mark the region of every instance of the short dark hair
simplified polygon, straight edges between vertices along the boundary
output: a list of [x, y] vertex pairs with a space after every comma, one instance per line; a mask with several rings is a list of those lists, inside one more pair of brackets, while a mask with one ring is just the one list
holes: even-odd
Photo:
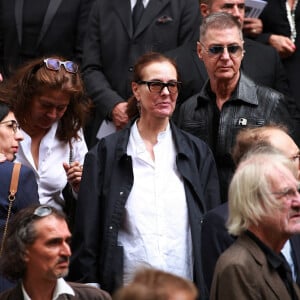
[[[34, 213], [38, 207], [42, 207], [39, 205], [34, 205], [23, 209], [16, 213], [11, 220], [8, 227], [8, 231], [5, 239], [2, 254], [0, 258], [0, 269], [2, 274], [9, 279], [14, 281], [23, 278], [26, 271], [26, 264], [24, 260], [24, 255], [25, 255], [27, 246], [32, 245], [35, 241], [37, 237], [37, 233], [34, 225], [36, 221], [41, 219], [41, 217], [34, 215]], [[59, 219], [63, 219], [66, 220], [64, 213], [50, 206], [52, 212], [48, 215], [52, 215]]]

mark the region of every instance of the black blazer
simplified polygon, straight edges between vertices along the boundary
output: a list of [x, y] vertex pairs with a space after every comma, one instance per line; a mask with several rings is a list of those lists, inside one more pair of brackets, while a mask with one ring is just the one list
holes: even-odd
[[[91, 5], [94, 0], [49, 0], [49, 4], [46, 13], [42, 10], [40, 14], [44, 15], [43, 23], [42, 27], [35, 29], [39, 34], [37, 43], [32, 45], [32, 49], [34, 49], [34, 57], [49, 56], [56, 54], [65, 57], [70, 60], [75, 60], [80, 62], [82, 54], [83, 40], [85, 34], [85, 30]], [[24, 0], [0, 0], [0, 71], [4, 76], [8, 76], [15, 68], [24, 62], [25, 58], [21, 55], [23, 36], [23, 12]]]
[[[236, 239], [236, 238], [228, 233], [225, 223], [226, 223], [228, 216], [228, 204], [227, 202], [223, 204], [208, 212], [204, 217], [202, 225], [201, 243], [202, 247], [201, 252], [203, 271], [204, 280], [207, 287], [210, 290], [216, 263], [219, 257]], [[290, 240], [292, 251], [292, 258], [294, 263], [295, 269], [297, 276], [296, 282], [300, 287], [300, 235], [295, 235], [290, 238]]]
[[131, 7], [129, 0], [96, 0], [91, 11], [85, 43], [82, 69], [84, 82], [88, 93], [95, 105], [95, 115], [89, 131], [85, 138], [89, 147], [96, 142], [96, 135], [102, 120], [108, 117], [116, 104], [127, 100], [131, 93], [131, 84], [133, 65], [138, 57], [148, 51], [166, 52], [190, 41], [196, 41], [199, 35], [200, 17], [199, 5], [197, 0], [150, 0], [139, 23], [135, 32], [133, 32]]

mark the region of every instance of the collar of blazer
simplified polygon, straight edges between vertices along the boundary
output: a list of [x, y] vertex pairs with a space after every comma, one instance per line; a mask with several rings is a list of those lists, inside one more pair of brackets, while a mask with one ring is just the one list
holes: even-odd
[[[42, 28], [41, 28], [39, 36], [36, 47], [38, 47], [46, 32], [53, 18], [56, 13], [58, 8], [63, 0], [50, 0], [49, 3], [46, 13], [44, 17]], [[24, 0], [15, 0], [15, 14], [16, 26], [18, 38], [19, 45], [23, 44], [22, 43], [22, 37], [23, 17], [23, 10]]]
[[172, 21], [172, 17], [166, 16], [162, 16], [158, 13], [172, 0], [150, 0], [145, 10], [140, 22], [137, 27], [136, 31], [133, 34], [133, 28], [131, 11], [130, 2], [126, 1], [112, 0], [112, 4], [127, 31], [129, 37], [133, 38], [137, 36], [150, 24], [151, 24], [156, 17], [158, 22], [163, 17], [165, 21]]

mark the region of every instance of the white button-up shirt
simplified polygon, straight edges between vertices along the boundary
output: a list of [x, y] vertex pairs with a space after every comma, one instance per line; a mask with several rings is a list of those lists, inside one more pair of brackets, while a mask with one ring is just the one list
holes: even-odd
[[132, 157], [134, 179], [134, 183], [125, 207], [125, 217], [123, 226], [119, 232], [118, 239], [119, 244], [123, 246], [124, 252], [124, 284], [128, 283], [138, 268], [145, 266], [154, 267], [192, 280], [193, 259], [192, 252], [191, 237], [187, 206], [183, 181], [177, 170], [175, 159], [176, 157], [176, 149], [172, 138], [172, 134], [169, 125], [166, 131], [159, 134], [157, 143], [154, 147], [155, 161], [152, 160], [150, 154], [147, 150], [135, 123], [132, 128], [127, 149], [127, 153]]
[[[67, 177], [63, 166], [63, 162], [69, 163], [70, 153], [70, 144], [57, 139], [56, 134], [58, 123], [55, 123], [43, 138], [42, 138], [39, 149], [39, 154], [38, 169], [36, 168], [31, 151], [31, 137], [21, 129], [24, 139], [20, 144], [19, 150], [16, 157], [16, 161], [20, 162], [30, 168], [34, 171], [38, 187], [39, 199], [41, 204], [46, 204], [54, 206], [59, 209], [62, 207], [56, 203], [54, 199], [63, 200], [62, 191], [67, 183]], [[78, 161], [83, 165], [84, 157], [87, 151], [87, 147], [81, 131], [81, 140], [72, 140], [73, 154], [72, 161]]]

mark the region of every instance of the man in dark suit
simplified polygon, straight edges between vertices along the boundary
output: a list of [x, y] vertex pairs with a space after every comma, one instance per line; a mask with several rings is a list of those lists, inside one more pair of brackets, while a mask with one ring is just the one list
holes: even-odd
[[6, 240], [0, 261], [1, 271], [6, 277], [19, 282], [16, 287], [1, 294], [0, 299], [42, 299], [46, 300], [57, 299], [71, 299], [84, 300], [88, 299], [99, 300], [111, 300], [109, 294], [97, 288], [82, 284], [74, 283], [68, 283], [62, 278], [68, 274], [69, 260], [71, 253], [69, 244], [71, 237], [64, 214], [52, 207], [43, 205], [45, 206], [32, 206], [19, 211], [14, 217], [9, 227]]
[[229, 216], [227, 224], [229, 233], [239, 237], [219, 258], [214, 273], [210, 296], [210, 300], [229, 299], [233, 300], [248, 299], [299, 299], [300, 295], [299, 287], [292, 278], [292, 273], [286, 260], [280, 252], [286, 242], [291, 236], [300, 232], [300, 199], [298, 177], [298, 171], [293, 162], [274, 147], [261, 145], [255, 149], [252, 149], [240, 163], [231, 182], [229, 192]]
[[42, 0], [38, 1], [38, 6], [36, 0], [13, 0], [15, 1], [0, 0], [0, 72], [4, 78], [9, 76], [14, 69], [28, 60], [43, 56], [59, 55], [71, 60], [81, 63], [83, 43], [87, 21], [91, 6], [94, 0]]
[[95, 105], [95, 114], [90, 125], [86, 131], [86, 140], [89, 147], [97, 141], [96, 137], [102, 120], [110, 120], [116, 129], [123, 128], [128, 121], [127, 110], [127, 100], [131, 94], [131, 79], [134, 63], [139, 56], [149, 51], [166, 52], [190, 41], [196, 42], [199, 34], [200, 16], [197, 0], [143, 0], [144, 11], [138, 24], [133, 29], [132, 14], [136, 1], [132, 0], [96, 0], [92, 9], [89, 21], [85, 43], [82, 71], [87, 91]]
[[[226, 225], [228, 217], [228, 203], [224, 203], [207, 213], [204, 217], [202, 224], [201, 244], [202, 244], [201, 254], [203, 263], [203, 274], [206, 286], [210, 290], [214, 271], [217, 260], [222, 253], [236, 240], [236, 237], [229, 234]], [[248, 128], [240, 131], [236, 138], [236, 143], [233, 152], [233, 159], [237, 165], [242, 157], [251, 149], [261, 144], [270, 145], [279, 150], [294, 162], [300, 173], [299, 158], [300, 156], [298, 147], [288, 134], [285, 128], [275, 125], [270, 125], [257, 128]], [[284, 249], [288, 251], [284, 252], [288, 262], [290, 262], [294, 277], [298, 285], [300, 285], [300, 278], [299, 274], [300, 262], [300, 235], [293, 235], [285, 245]]]
[[[286, 75], [278, 54], [273, 48], [244, 37], [244, 47], [245, 51], [242, 63], [241, 68], [248, 76], [258, 83], [272, 88], [287, 95], [290, 94]], [[172, 51], [168, 52], [169, 56], [175, 59], [178, 65], [179, 71], [181, 76], [180, 80], [183, 82], [181, 91], [178, 98], [178, 106], [175, 115], [181, 103], [191, 96], [199, 92], [208, 78], [207, 72], [203, 63], [198, 56], [196, 43], [190, 43]], [[245, 0], [200, 0], [200, 9], [203, 17], [215, 12], [226, 12], [231, 14], [243, 25], [245, 17]], [[289, 99], [292, 106], [293, 106], [293, 100]]]

